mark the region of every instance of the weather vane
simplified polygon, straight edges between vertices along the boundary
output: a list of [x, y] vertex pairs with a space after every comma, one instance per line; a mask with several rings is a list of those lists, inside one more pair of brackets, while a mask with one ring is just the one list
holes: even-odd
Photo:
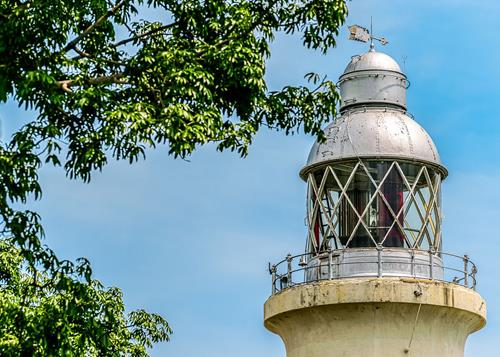
[[370, 42], [370, 49], [374, 50], [373, 40], [377, 40], [383, 45], [389, 44], [388, 43], [387, 39], [383, 37], [378, 38], [373, 35], [372, 24], [371, 20], [370, 30], [361, 26], [357, 25], [353, 25], [348, 27], [350, 33], [348, 38], [355, 41], [366, 42], [364, 43]]

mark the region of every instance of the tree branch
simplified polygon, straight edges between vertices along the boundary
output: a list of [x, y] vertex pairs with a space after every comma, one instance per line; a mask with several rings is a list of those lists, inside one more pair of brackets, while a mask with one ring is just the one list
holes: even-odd
[[78, 56], [71, 58], [71, 60], [78, 60], [84, 58], [92, 59], [92, 60], [105, 62], [106, 63], [119, 66], [125, 66], [126, 64], [127, 63], [112, 60], [104, 58], [99, 58], [92, 55], [79, 49], [76, 45], [74, 48], [74, 50], [77, 54], [78, 52]]
[[[158, 27], [142, 33], [138, 34], [126, 39], [117, 42], [109, 46], [115, 48], [124, 45], [131, 42], [145, 38], [158, 33], [174, 26], [178, 23], [175, 22], [170, 24]], [[79, 54], [70, 60], [78, 60], [84, 58], [94, 58], [89, 54], [82, 51], [75, 46], [74, 45], [73, 50]], [[112, 64], [123, 65], [125, 64], [114, 61], [106, 60], [102, 60]]]
[[[243, 38], [246, 36], [250, 35], [258, 26], [262, 24], [261, 20], [263, 19], [259, 18], [257, 20], [252, 22], [246, 31], [245, 31], [240, 35], [236, 37], [239, 38]], [[227, 44], [232, 41], [234, 41], [234, 38], [227, 38], [223, 40], [222, 40], [215, 44], [215, 46], [222, 46]], [[270, 11], [278, 2], [280, 0], [271, 0], [266, 8], [266, 12]], [[229, 33], [233, 32], [231, 28], [228, 32]]]
[[112, 47], [118, 47], [133, 41], [147, 37], [154, 34], [158, 32], [160, 32], [172, 27], [178, 23], [175, 22], [170, 24], [158, 27], [145, 32], [131, 37], [120, 41], [112, 45]]
[[102, 16], [95, 22], [86, 29], [79, 35], [71, 41], [63, 48], [62, 52], [66, 52], [74, 48], [78, 42], [91, 32], [97, 27], [99, 26], [110, 17], [116, 14], [121, 7], [125, 4], [127, 0], [121, 0], [111, 9], [104, 15]]
[[[86, 82], [92, 85], [97, 85], [118, 84], [126, 84], [129, 82], [122, 80], [125, 74], [119, 73], [107, 76], [103, 76], [90, 79]], [[71, 86], [75, 84], [75, 79], [68, 79], [66, 80], [61, 80], [56, 83], [61, 89], [67, 93], [72, 93]]]

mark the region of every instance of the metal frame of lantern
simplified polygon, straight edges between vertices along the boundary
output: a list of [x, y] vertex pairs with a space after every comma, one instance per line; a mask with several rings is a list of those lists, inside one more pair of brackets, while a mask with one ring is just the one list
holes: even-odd
[[[314, 282], [347, 278], [394, 277], [421, 278], [458, 284], [475, 290], [477, 268], [467, 255], [461, 256], [442, 251], [441, 234], [441, 182], [446, 173], [441, 166], [417, 160], [413, 161], [401, 158], [358, 158], [332, 161], [311, 167], [302, 175], [307, 178], [308, 188], [307, 220], [308, 228], [308, 241], [305, 253], [293, 256], [290, 254], [283, 260], [274, 265], [269, 265], [269, 270], [272, 277], [272, 294], [294, 286]], [[392, 174], [396, 173], [401, 180], [402, 201], [398, 209], [394, 210], [384, 193], [384, 185]], [[371, 187], [369, 198], [359, 211], [349, 194], [352, 185], [356, 180], [356, 176], [362, 176]], [[381, 203], [392, 219], [389, 225], [384, 227], [373, 226], [366, 220], [370, 207], [374, 202]], [[340, 235], [341, 211], [347, 208], [352, 210], [356, 219], [344, 244]], [[357, 231], [362, 227], [371, 240], [366, 246], [350, 247], [350, 243], [354, 241]], [[399, 246], [385, 244], [390, 234], [396, 228], [403, 239], [403, 244]], [[382, 176], [375, 177], [375, 165], [386, 165]], [[413, 226], [410, 220], [410, 212], [420, 223], [419, 227]], [[371, 231], [381, 229], [385, 233], [378, 237]], [[332, 197], [332, 191], [337, 192]]]
[[[307, 252], [317, 252], [329, 249], [350, 248], [358, 232], [362, 229], [369, 239], [369, 244], [360, 247], [387, 246], [387, 241], [391, 233], [397, 232], [402, 240], [401, 248], [441, 250], [441, 223], [442, 219], [441, 208], [440, 189], [442, 174], [433, 167], [423, 163], [400, 160], [390, 160], [358, 159], [358, 161], [350, 161], [332, 162], [325, 166], [310, 171], [307, 176], [308, 188], [307, 223], [309, 228]], [[389, 203], [383, 188], [389, 177], [395, 173], [401, 181], [403, 198], [397, 210]], [[371, 189], [368, 200], [361, 205], [355, 204], [349, 194], [350, 189], [356, 177], [363, 175]], [[369, 218], [374, 204], [378, 205], [378, 212], [383, 211], [390, 216], [390, 225], [381, 227], [378, 221]], [[341, 227], [347, 209], [353, 219], [348, 237], [341, 237]], [[384, 163], [389, 166], [382, 178], [375, 178], [369, 165]], [[346, 168], [352, 167], [343, 184], [340, 172]], [[419, 226], [414, 226], [415, 222], [410, 222], [409, 212], [413, 213], [413, 220], [418, 219]], [[409, 164], [414, 172], [409, 178], [408, 171]], [[377, 237], [374, 231], [383, 232], [383, 237]]]

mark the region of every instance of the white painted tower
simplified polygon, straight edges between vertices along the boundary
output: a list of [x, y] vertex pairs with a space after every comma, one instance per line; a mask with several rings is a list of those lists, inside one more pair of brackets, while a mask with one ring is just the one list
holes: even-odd
[[442, 248], [441, 231], [441, 181], [448, 175], [432, 139], [407, 111], [406, 94], [409, 82], [397, 63], [388, 55], [375, 51], [372, 44], [369, 52], [352, 58], [338, 82], [342, 98], [339, 117], [325, 129], [326, 140], [312, 147], [307, 163], [299, 174], [308, 184], [307, 211], [308, 236], [305, 253], [288, 257], [270, 268], [272, 276], [272, 294], [264, 306], [265, 327], [282, 337], [288, 357], [420, 356], [453, 357], [463, 356], [465, 343], [468, 335], [482, 328], [486, 322], [486, 304], [476, 290], [476, 267], [467, 257], [445, 253]]

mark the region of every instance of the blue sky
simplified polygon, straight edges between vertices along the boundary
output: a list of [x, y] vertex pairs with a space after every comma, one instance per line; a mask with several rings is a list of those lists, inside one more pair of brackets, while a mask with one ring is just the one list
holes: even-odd
[[[285, 356], [282, 341], [262, 326], [262, 307], [271, 290], [266, 262], [280, 260], [287, 252], [302, 252], [305, 241], [305, 184], [297, 177], [314, 139], [304, 135], [287, 137], [280, 133], [263, 130], [253, 144], [248, 158], [242, 159], [231, 153], [217, 153], [212, 146], [203, 147], [187, 161], [173, 160], [164, 148], [149, 153], [147, 160], [134, 165], [113, 162], [88, 185], [66, 179], [61, 169], [42, 170], [43, 200], [33, 205], [42, 214], [49, 245], [65, 258], [87, 257], [92, 261], [96, 277], [106, 284], [122, 287], [128, 308], [143, 308], [166, 315], [174, 330], [171, 342], [155, 347], [152, 356]], [[382, 49], [403, 65], [411, 83], [408, 95], [409, 110], [432, 136], [450, 173], [443, 186], [444, 224], [444, 250], [460, 254], [468, 253], [479, 268], [479, 291], [488, 303], [488, 326], [468, 339], [466, 356], [496, 356], [499, 347], [500, 320], [498, 272], [496, 250], [500, 195], [500, 115], [499, 111], [500, 47], [496, 44], [500, 36], [499, 1], [430, 1], [396, 1], [354, 0], [348, 3], [350, 15], [346, 24], [368, 25], [372, 15], [375, 33], [387, 37], [391, 44]], [[343, 27], [337, 47], [325, 55], [303, 49], [298, 38], [277, 36], [267, 68], [267, 79], [272, 90], [287, 84], [302, 84], [305, 72], [316, 71], [336, 80], [352, 55], [366, 51], [366, 45], [346, 41], [347, 30]], [[0, 107], [4, 137], [29, 115], [11, 105]]]

